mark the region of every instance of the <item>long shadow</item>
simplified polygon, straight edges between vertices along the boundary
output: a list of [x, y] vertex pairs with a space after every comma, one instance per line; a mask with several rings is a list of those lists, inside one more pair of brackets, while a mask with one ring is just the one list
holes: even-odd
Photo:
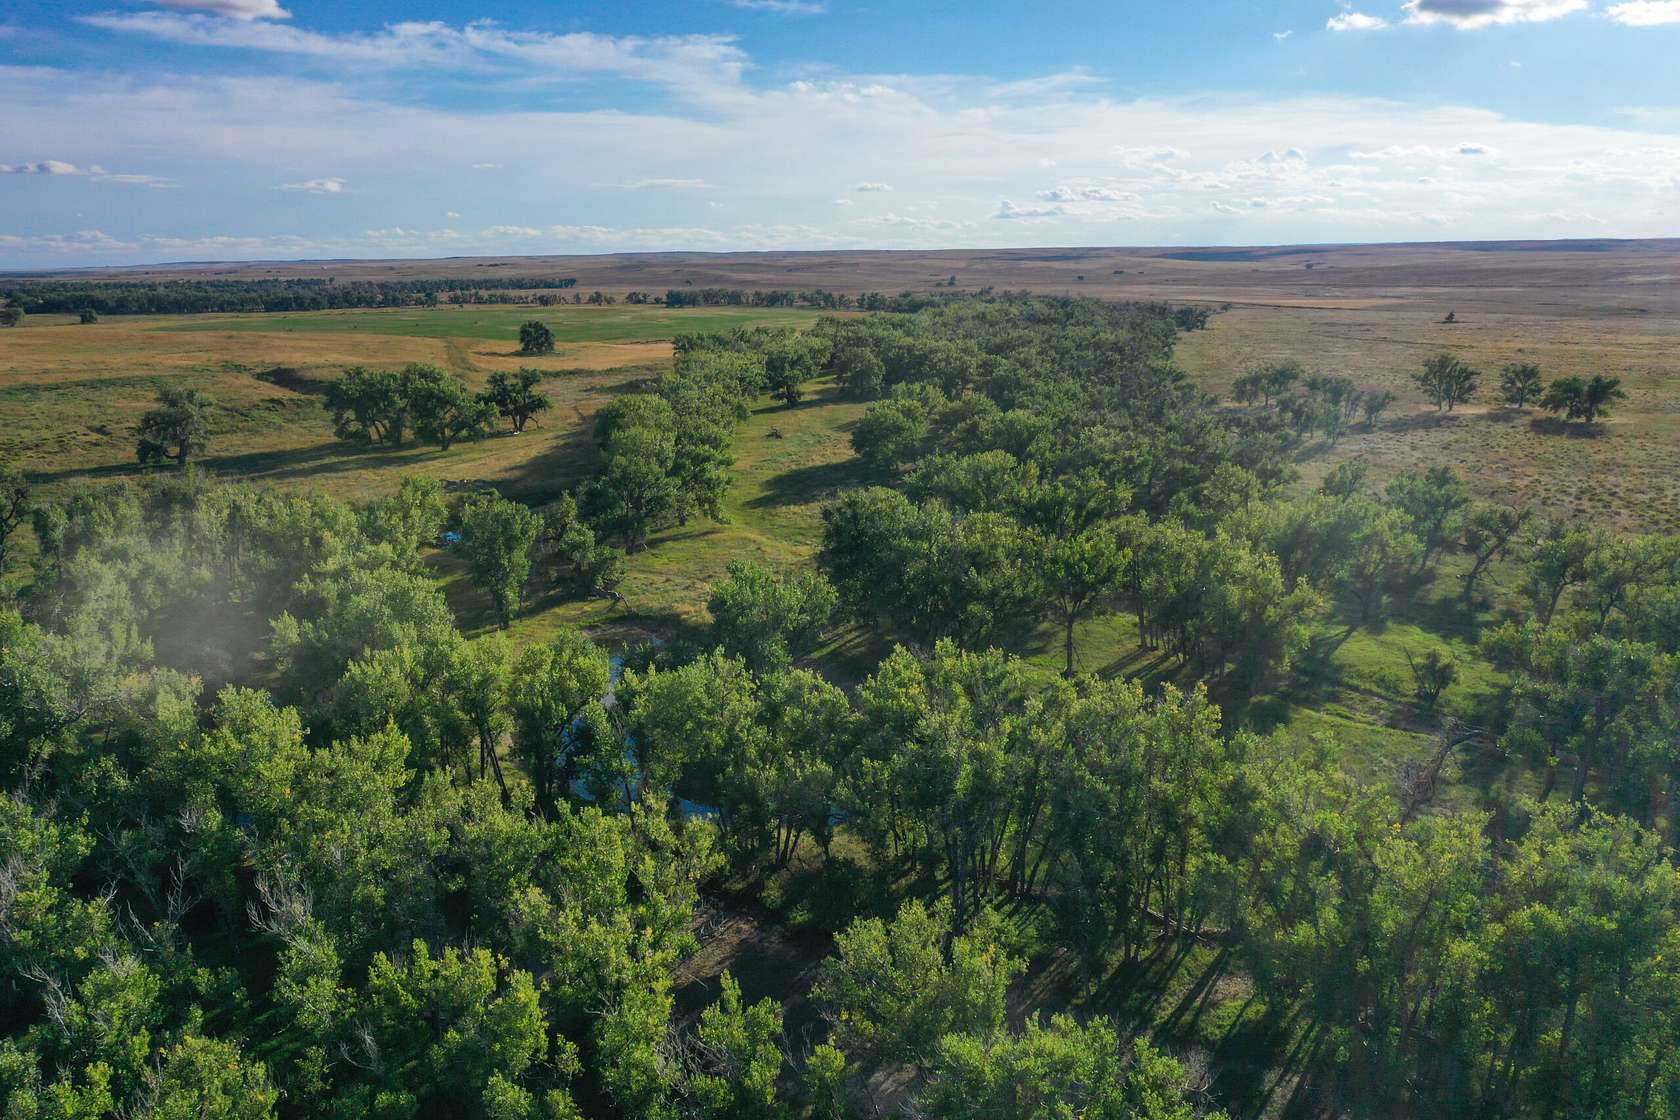
[[1598, 439], [1607, 429], [1601, 424], [1579, 424], [1552, 417], [1537, 417], [1529, 421], [1529, 429], [1536, 434], [1563, 436], [1580, 439]]
[[745, 503], [745, 508], [760, 509], [809, 504], [834, 496], [841, 490], [866, 485], [870, 478], [862, 461], [853, 456], [840, 461], [796, 468], [766, 479], [763, 493]]
[[[357, 450], [342, 442], [332, 442], [287, 450], [204, 457], [193, 461], [195, 466], [210, 472], [276, 479], [312, 477], [365, 468], [399, 452], [376, 449]], [[148, 467], [137, 463], [120, 463], [88, 468], [74, 468], [50, 472], [32, 472], [32, 478], [44, 484], [76, 478], [107, 478], [171, 473], [173, 466]]]
[[561, 494], [570, 492], [587, 474], [593, 449], [593, 434], [590, 426], [580, 424], [568, 427], [561, 438], [519, 466], [516, 472], [500, 488], [504, 496], [536, 505], [558, 498]]

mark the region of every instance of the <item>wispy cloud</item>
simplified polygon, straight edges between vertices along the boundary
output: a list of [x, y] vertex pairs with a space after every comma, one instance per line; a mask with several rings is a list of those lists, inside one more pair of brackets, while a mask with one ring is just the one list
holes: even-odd
[[890, 184], [882, 182], [865, 181], [854, 185], [853, 190], [860, 193], [884, 193], [893, 191], [894, 187]]
[[0, 164], [0, 175], [36, 175], [84, 178], [95, 181], [147, 186], [157, 188], [167, 188], [178, 186], [173, 179], [143, 174], [111, 172], [97, 165], [79, 165], [65, 161], [48, 159], [40, 161], [15, 164]]
[[826, 11], [826, 5], [818, 0], [728, 0], [731, 6], [739, 9], [763, 11], [791, 15], [817, 15]]
[[331, 34], [260, 20], [234, 20], [198, 13], [150, 12], [96, 14], [79, 18], [82, 23], [110, 31], [141, 35], [181, 45], [259, 51], [337, 63], [354, 63], [395, 68], [510, 69], [525, 81], [556, 81], [610, 75], [687, 89], [733, 88], [747, 61], [730, 36], [704, 35], [652, 37], [515, 31], [483, 19], [458, 27], [436, 21], [394, 23], [372, 33]]
[[664, 189], [679, 190], [700, 190], [711, 189], [712, 185], [703, 179], [693, 178], [668, 178], [654, 177], [630, 181], [623, 184], [624, 189], [631, 190]]
[[338, 177], [327, 177], [280, 184], [273, 188], [278, 191], [293, 193], [305, 193], [325, 195], [343, 193], [346, 189], [346, 181]]

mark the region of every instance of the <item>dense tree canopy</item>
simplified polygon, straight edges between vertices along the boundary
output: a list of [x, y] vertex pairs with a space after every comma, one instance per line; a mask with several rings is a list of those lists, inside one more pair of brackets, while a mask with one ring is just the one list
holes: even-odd
[[[1652, 1120], [1680, 1117], [1680, 747], [1680, 540], [1554, 521], [1480, 499], [1446, 466], [1388, 473], [1350, 457], [1313, 487], [1294, 486], [1293, 463], [1339, 439], [1363, 396], [1349, 379], [1280, 363], [1246, 373], [1236, 406], [1212, 401], [1173, 366], [1170, 308], [1013, 298], [936, 302], [909, 313], [826, 321], [804, 336], [761, 330], [679, 338], [672, 368], [596, 412], [593, 457], [528, 505], [476, 488], [406, 476], [391, 494], [362, 503], [215, 481], [194, 470], [31, 490], [18, 470], [0, 468], [0, 1111], [9, 1117], [775, 1120], [863, 1115], [1174, 1120], [1259, 1112], [1284, 1080], [1303, 1114]], [[648, 550], [628, 588], [670, 559], [668, 529], [728, 513], [735, 431], [753, 405], [823, 378], [863, 401], [846, 487], [806, 516], [816, 564], [782, 564], [789, 541], [711, 568], [709, 602], [678, 619], [593, 605], [593, 635], [520, 609], [530, 587], [618, 596], [628, 550]], [[491, 408], [518, 424], [538, 379], [502, 378], [480, 399], [441, 370], [348, 371], [327, 396], [341, 435], [396, 446], [410, 433], [447, 444]], [[1346, 640], [1395, 653], [1351, 704], [1399, 687], [1391, 736], [1358, 742], [1332, 706], [1308, 709], [1321, 661]], [[1440, 769], [1475, 763], [1450, 799], [1431, 797]], [[1422, 626], [1432, 611], [1454, 619], [1451, 648]]]

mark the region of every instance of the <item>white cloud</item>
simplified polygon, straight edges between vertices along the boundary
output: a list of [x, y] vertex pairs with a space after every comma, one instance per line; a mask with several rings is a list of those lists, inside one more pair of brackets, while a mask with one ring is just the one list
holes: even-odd
[[1466, 30], [1473, 30], [1495, 25], [1550, 21], [1589, 8], [1589, 0], [1409, 0], [1404, 6], [1408, 23], [1423, 25], [1443, 24]]
[[173, 179], [143, 174], [110, 172], [97, 165], [80, 166], [66, 161], [48, 159], [41, 161], [17, 164], [0, 164], [0, 175], [41, 175], [85, 178], [95, 181], [139, 185], [157, 188], [170, 188], [177, 185]]
[[231, 19], [247, 21], [282, 19], [290, 19], [291, 13], [280, 6], [277, 0], [149, 0], [154, 4], [164, 7], [206, 12]]
[[1327, 21], [1326, 28], [1333, 32], [1355, 32], [1384, 30], [1390, 26], [1386, 19], [1354, 11], [1348, 11], [1332, 17]]
[[526, 81], [562, 81], [609, 74], [722, 97], [736, 87], [747, 60], [730, 36], [702, 35], [652, 37], [513, 31], [485, 19], [456, 27], [436, 20], [393, 23], [376, 32], [333, 35], [270, 22], [242, 21], [190, 13], [140, 12], [97, 14], [78, 18], [81, 23], [107, 30], [142, 35], [177, 44], [262, 51], [324, 61], [399, 68], [442, 67], [486, 72], [513, 71]]
[[1006, 199], [1001, 202], [999, 208], [991, 215], [994, 220], [1040, 221], [1065, 215], [1067, 211], [1062, 205], [1043, 207], [1019, 207]]
[[488, 162], [480, 162], [471, 165], [472, 169], [477, 170], [494, 170], [503, 168], [502, 163]]
[[1633, 0], [1611, 6], [1607, 12], [1611, 19], [1626, 26], [1641, 27], [1680, 24], [1680, 0]]
[[696, 190], [711, 189], [711, 184], [702, 179], [666, 178], [655, 177], [636, 180], [622, 184], [625, 190], [663, 189]]
[[1076, 186], [1072, 185], [1064, 185], [1037, 192], [1037, 197], [1044, 201], [1060, 203], [1094, 202], [1113, 203], [1139, 203], [1143, 200], [1137, 193], [1111, 186], [1093, 185]]
[[462, 216], [459, 212], [453, 211], [448, 211], [445, 218], [452, 221], [459, 220]]
[[1281, 42], [1290, 39], [1294, 33], [1292, 29], [1271, 33], [1274, 40]]
[[817, 0], [728, 0], [732, 7], [747, 10], [755, 10], [794, 15], [809, 15], [822, 14], [826, 9], [825, 5]]
[[[6, 184], [20, 200], [0, 229], [31, 246], [5, 255], [18, 267], [101, 256], [70, 232], [94, 227], [133, 249], [108, 248], [114, 260], [269, 256], [416, 256], [518, 251], [1115, 244], [1114, 222], [1131, 222], [1131, 244], [1206, 243], [1228, 229], [1225, 207], [1241, 213], [1245, 235], [1271, 242], [1408, 240], [1430, 235], [1443, 213], [1468, 237], [1659, 236], [1680, 225], [1680, 159], [1669, 121], [1630, 112], [1619, 127], [1531, 122], [1475, 108], [1325, 95], [1294, 97], [1202, 96], [1127, 100], [1049, 81], [1040, 94], [992, 102], [985, 79], [858, 76], [769, 87], [741, 85], [725, 100], [658, 99], [645, 108], [568, 108], [568, 99], [508, 97], [503, 108], [448, 109], [388, 93], [394, 84], [349, 69], [328, 83], [266, 68], [259, 76], [103, 74], [0, 66], [0, 103], [9, 106], [7, 147], [18, 156], [48, 153], [78, 170], [111, 165], [140, 138], [181, 179], [213, 184], [233, 208], [259, 214], [262, 189], [329, 170], [347, 184], [293, 241], [248, 237], [256, 227], [202, 231], [196, 211], [89, 205], [87, 190], [65, 191], [32, 172]], [[707, 207], [719, 195], [692, 189], [636, 197], [622, 187], [673, 173], [730, 188], [728, 210]], [[474, 197], [472, 228], [448, 228], [439, 199]], [[894, 192], [877, 201], [855, 191], [889, 168]], [[1557, 221], [1557, 215], [1594, 215], [1611, 226]], [[491, 177], [473, 168], [513, 158]], [[862, 220], [890, 199], [892, 214]]]
[[866, 181], [854, 185], [853, 190], [860, 193], [882, 193], [894, 191], [893, 185], [881, 182], [870, 182]]
[[344, 192], [346, 188], [345, 180], [337, 177], [328, 177], [281, 184], [272, 189], [284, 192], [320, 194], [339, 194]]

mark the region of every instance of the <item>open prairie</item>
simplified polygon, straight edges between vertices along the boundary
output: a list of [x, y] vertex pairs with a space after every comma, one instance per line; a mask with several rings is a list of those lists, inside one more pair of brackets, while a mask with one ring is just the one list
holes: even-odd
[[[993, 250], [929, 252], [683, 253], [416, 261], [281, 262], [80, 270], [58, 276], [132, 280], [314, 278], [382, 280], [435, 276], [482, 278], [487, 290], [530, 276], [576, 276], [579, 290], [660, 292], [692, 285], [749, 289], [922, 290], [955, 279], [957, 291], [991, 287], [1120, 299], [1196, 303], [1220, 309], [1209, 330], [1184, 336], [1180, 364], [1216, 395], [1255, 362], [1286, 358], [1399, 396], [1373, 432], [1358, 428], [1337, 446], [1314, 446], [1301, 468], [1309, 481], [1345, 458], [1363, 458], [1378, 477], [1420, 463], [1447, 462], [1463, 470], [1480, 493], [1575, 516], [1592, 512], [1626, 528], [1671, 531], [1680, 525], [1680, 241], [1576, 241], [1266, 248]], [[222, 435], [209, 465], [219, 470], [358, 493], [394, 486], [395, 468], [514, 482], [522, 464], [544, 461], [626, 372], [668, 360], [672, 335], [754, 323], [806, 326], [816, 312], [744, 308], [671, 309], [620, 305], [545, 308], [495, 306], [105, 319], [89, 327], [47, 315], [0, 334], [0, 453], [53, 482], [90, 469], [121, 473], [133, 459], [129, 430], [161, 379], [192, 383], [220, 401]], [[492, 371], [530, 365], [558, 375], [546, 384], [558, 408], [535, 439], [495, 440], [439, 455], [368, 456], [337, 444], [315, 398], [319, 381], [350, 365], [386, 366], [431, 361], [478, 383]], [[1515, 361], [1536, 361], [1548, 375], [1619, 376], [1629, 399], [1596, 431], [1568, 430], [1539, 414], [1495, 405], [1499, 367]], [[1410, 380], [1425, 358], [1443, 350], [1459, 355], [1484, 373], [1478, 400], [1447, 415], [1434, 412]], [[535, 316], [553, 324], [558, 342], [555, 355], [533, 360], [515, 354], [518, 323]]]
[[[1289, 358], [1399, 397], [1372, 431], [1357, 423], [1340, 443], [1308, 442], [1298, 454], [1303, 487], [1346, 459], [1366, 461], [1378, 482], [1399, 469], [1445, 463], [1460, 469], [1477, 493], [1573, 518], [1592, 514], [1627, 529], [1674, 531], [1680, 524], [1680, 314], [1672, 278], [1680, 271], [1680, 242], [1295, 249], [706, 255], [225, 266], [120, 271], [121, 278], [331, 275], [342, 279], [485, 274], [487, 287], [514, 275], [578, 275], [581, 289], [660, 291], [686, 283], [748, 288], [921, 289], [956, 275], [959, 288], [988, 286], [1212, 305], [1210, 328], [1180, 337], [1178, 362], [1211, 393], [1224, 396], [1236, 376], [1255, 363]], [[818, 312], [749, 308], [672, 309], [622, 305], [543, 308], [486, 306], [235, 315], [111, 317], [89, 325], [42, 315], [0, 335], [0, 457], [20, 462], [48, 493], [77, 478], [138, 476], [131, 429], [161, 383], [197, 386], [217, 401], [214, 442], [203, 462], [213, 473], [356, 498], [390, 492], [405, 473], [492, 483], [508, 495], [541, 503], [583, 478], [592, 412], [669, 365], [673, 335], [756, 324], [808, 327]], [[869, 478], [851, 450], [850, 431], [866, 407], [820, 384], [794, 409], [763, 398], [737, 433], [725, 520], [669, 529], [630, 561], [628, 613], [603, 601], [538, 597], [513, 625], [520, 643], [575, 624], [608, 638], [676, 632], [705, 620], [707, 592], [732, 559], [757, 558], [784, 565], [808, 562], [819, 543], [823, 502]], [[352, 365], [386, 367], [428, 361], [460, 374], [475, 390], [496, 370], [539, 367], [553, 408], [536, 428], [451, 448], [360, 449], [337, 439], [319, 397], [323, 382]], [[1289, 725], [1299, 735], [1330, 727], [1381, 775], [1429, 743], [1406, 728], [1406, 652], [1441, 642], [1468, 656], [1474, 645], [1475, 621], [1441, 631], [1434, 618], [1401, 618], [1384, 633], [1357, 633], [1328, 654], [1325, 691], [1250, 713], [1260, 727]], [[1601, 373], [1622, 378], [1629, 399], [1592, 432], [1493, 403], [1502, 364], [1537, 361], [1548, 375]], [[1434, 411], [1410, 380], [1425, 358], [1445, 349], [1483, 370], [1481, 396], [1448, 414]], [[1107, 674], [1152, 672], [1127, 621], [1100, 618], [1079, 627], [1079, 666]], [[859, 630], [842, 630], [822, 658], [840, 677], [880, 656]], [[455, 609], [479, 631], [491, 626], [485, 605], [459, 569], [437, 558]], [[554, 328], [557, 352], [538, 359], [516, 354], [517, 325], [535, 316]], [[1053, 634], [1045, 631], [1022, 645], [1047, 670], [1058, 662]], [[1456, 695], [1466, 711], [1483, 700], [1492, 681], [1472, 680]], [[1441, 575], [1441, 601], [1451, 601], [1455, 567]]]

